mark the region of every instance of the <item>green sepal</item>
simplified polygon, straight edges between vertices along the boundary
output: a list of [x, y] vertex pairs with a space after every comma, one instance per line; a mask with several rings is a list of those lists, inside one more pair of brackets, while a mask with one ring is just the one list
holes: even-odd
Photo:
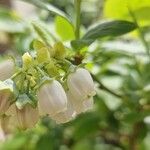
[[50, 83], [54, 80], [53, 79], [46, 76], [44, 77], [43, 77], [35, 88], [37, 90], [41, 88], [44, 84]]
[[33, 60], [31, 55], [27, 52], [28, 53], [25, 53], [22, 57], [23, 65], [23, 69], [27, 69], [31, 67], [32, 63]]
[[45, 70], [46, 69], [48, 74], [52, 77], [58, 76], [59, 74], [59, 72], [57, 66], [52, 62], [51, 62], [45, 66]]
[[37, 107], [37, 103], [38, 97], [37, 99], [36, 93], [28, 93], [29, 98], [32, 100], [32, 107], [35, 108]]
[[29, 104], [33, 107], [36, 107], [37, 103], [36, 97], [31, 94], [22, 94], [18, 96], [16, 103], [17, 108], [19, 109], [23, 109], [24, 106], [28, 104]]
[[36, 50], [46, 47], [46, 45], [42, 42], [38, 40], [34, 40], [33, 43], [33, 48]]
[[66, 50], [62, 42], [57, 42], [56, 44], [55, 42], [53, 49], [54, 49], [54, 53], [55, 53], [54, 57], [58, 59], [64, 59], [66, 55]]
[[37, 51], [37, 60], [39, 63], [43, 63], [49, 61], [50, 59], [50, 54], [48, 48], [44, 47], [35, 51]]
[[87, 63], [84, 63], [80, 64], [76, 67], [79, 68], [86, 68], [84, 67], [88, 64]]

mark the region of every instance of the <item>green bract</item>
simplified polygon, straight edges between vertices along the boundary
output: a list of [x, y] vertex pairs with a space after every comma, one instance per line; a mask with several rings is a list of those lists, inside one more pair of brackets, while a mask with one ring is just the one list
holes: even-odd
[[16, 105], [18, 109], [23, 109], [23, 108], [26, 104], [30, 104], [32, 107], [36, 107], [37, 100], [35, 95], [31, 94], [21, 94], [17, 97], [16, 104]]

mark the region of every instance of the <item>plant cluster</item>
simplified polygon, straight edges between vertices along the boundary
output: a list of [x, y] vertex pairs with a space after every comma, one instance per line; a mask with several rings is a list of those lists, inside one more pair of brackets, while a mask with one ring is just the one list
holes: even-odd
[[[9, 108], [15, 107], [15, 112], [11, 112], [16, 118], [18, 124], [17, 126], [24, 129], [34, 126], [37, 122], [39, 118], [39, 115], [42, 116], [48, 115], [49, 116], [58, 123], [64, 123], [69, 121], [75, 117], [78, 114], [92, 108], [93, 104], [93, 97], [95, 94], [94, 82], [89, 72], [81, 66], [77, 66], [73, 65], [70, 61], [66, 59], [66, 52], [65, 48], [62, 43], [58, 42], [52, 47], [48, 47], [39, 41], [34, 41], [33, 46], [37, 52], [33, 54], [26, 53], [22, 56], [22, 60], [18, 64], [16, 67], [12, 60], [7, 60], [1, 64], [1, 80], [5, 80], [0, 82], [0, 102], [0, 114], [3, 115], [8, 111], [9, 113]], [[13, 75], [15, 67], [17, 69]]]

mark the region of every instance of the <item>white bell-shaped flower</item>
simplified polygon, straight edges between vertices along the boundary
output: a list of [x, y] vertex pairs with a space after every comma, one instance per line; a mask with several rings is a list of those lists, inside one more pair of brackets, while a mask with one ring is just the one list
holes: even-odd
[[0, 115], [4, 114], [8, 109], [14, 97], [14, 95], [13, 90], [14, 92], [13, 87], [13, 81], [9, 79], [10, 80], [5, 80], [4, 82], [0, 81]]
[[67, 101], [68, 99], [67, 104], [67, 110], [66, 110], [63, 112], [61, 112], [52, 117], [52, 120], [53, 118], [56, 122], [56, 123], [60, 124], [61, 123], [65, 123], [70, 121], [75, 118], [76, 114], [76, 113], [70, 100], [71, 97], [69, 96], [71, 96], [68, 92], [67, 95]]
[[82, 68], [78, 68], [74, 73], [72, 73], [68, 76], [67, 83], [69, 89], [72, 95], [81, 101], [83, 101], [89, 98], [90, 97], [94, 96], [96, 92], [95, 93], [95, 88], [93, 80], [90, 74], [87, 70]]
[[85, 112], [92, 109], [93, 107], [94, 102], [93, 97], [87, 99], [83, 101], [81, 101], [77, 99], [70, 93], [70, 97], [72, 98], [68, 99], [71, 101], [74, 111], [75, 109], [76, 114], [81, 114], [79, 113]]
[[12, 95], [10, 93], [6, 91], [6, 92], [1, 93], [0, 91], [0, 114], [4, 114], [8, 109], [11, 103], [12, 102], [8, 99], [10, 99], [10, 95]]
[[13, 103], [6, 112], [5, 115], [5, 116], [2, 121], [3, 123], [3, 130], [8, 133], [12, 133], [13, 130], [17, 128], [15, 127], [18, 127], [19, 126], [18, 121], [16, 109], [16, 105], [17, 104]]
[[9, 78], [13, 75], [15, 67], [14, 62], [10, 59], [11, 60], [6, 60], [0, 63], [0, 80], [3, 81]]
[[1, 128], [5, 135], [8, 135], [12, 133], [12, 130], [13, 132], [15, 128], [16, 130], [17, 124], [16, 116], [10, 115], [2, 115], [0, 119], [0, 124]]
[[8, 116], [16, 116], [16, 104], [14, 102], [12, 105], [10, 105], [9, 109], [4, 113]]
[[22, 129], [25, 129], [34, 127], [35, 125], [38, 121], [39, 117], [39, 113], [37, 108], [34, 108], [30, 105], [28, 104], [24, 106], [23, 109], [18, 109], [16, 106], [16, 116], [18, 124], [18, 127]]
[[40, 114], [47, 114], [51, 117], [55, 115], [60, 112], [65, 111], [67, 108], [67, 97], [65, 92], [62, 86], [58, 81], [54, 80], [54, 81], [43, 84], [38, 91], [37, 95], [39, 100], [39, 106]]

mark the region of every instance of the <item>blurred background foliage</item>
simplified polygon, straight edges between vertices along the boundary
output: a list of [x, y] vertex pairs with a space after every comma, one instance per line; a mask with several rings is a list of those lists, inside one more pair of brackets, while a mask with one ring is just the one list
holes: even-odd
[[30, 50], [32, 51], [32, 42], [35, 38], [39, 38], [52, 44], [57, 40], [61, 40], [70, 51], [75, 54], [75, 58], [79, 60], [78, 56], [83, 56], [87, 67], [92, 73], [97, 89], [97, 94], [95, 97], [94, 109], [90, 112], [82, 114], [69, 123], [62, 125], [58, 125], [46, 117], [41, 119], [36, 128], [25, 131], [14, 130], [12, 134], [8, 134], [7, 140], [0, 142], [0, 150], [86, 150], [150, 150], [150, 70], [149, 56], [150, 38], [150, 0], [82, 0], [81, 18], [82, 22], [81, 31], [81, 35], [84, 35], [89, 27], [94, 23], [99, 23], [109, 20], [118, 19], [136, 22], [138, 27], [134, 32], [116, 37], [108, 37], [97, 39], [90, 47], [85, 47], [79, 51], [71, 50], [68, 42], [75, 39], [74, 26], [64, 18], [69, 16], [71, 22], [74, 22], [75, 15], [74, 0], [26, 0], [22, 1], [10, 0], [0, 0], [0, 60], [6, 55], [12, 55], [17, 57]]

